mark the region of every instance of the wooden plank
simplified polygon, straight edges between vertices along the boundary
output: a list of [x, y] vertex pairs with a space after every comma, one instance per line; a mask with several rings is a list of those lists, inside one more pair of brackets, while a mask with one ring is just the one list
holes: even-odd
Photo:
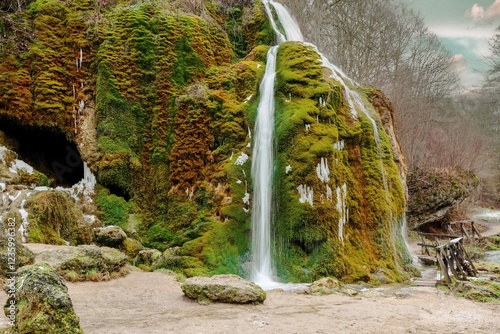
[[418, 232], [419, 235], [426, 237], [436, 237], [441, 239], [444, 238], [453, 239], [458, 237], [460, 237], [456, 235], [440, 234], [432, 233]]
[[474, 234], [475, 232], [478, 236], [480, 240], [482, 238], [482, 236], [475, 226], [474, 222], [472, 220], [471, 227], [472, 225], [473, 236], [474, 238]]

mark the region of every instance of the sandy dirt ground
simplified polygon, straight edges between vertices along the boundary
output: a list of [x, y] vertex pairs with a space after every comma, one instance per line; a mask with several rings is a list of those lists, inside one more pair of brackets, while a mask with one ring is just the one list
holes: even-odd
[[373, 290], [361, 297], [351, 297], [340, 295], [314, 296], [289, 292], [271, 291], [262, 305], [235, 305], [221, 304], [201, 305], [184, 297], [179, 284], [173, 277], [165, 274], [132, 272], [126, 277], [107, 282], [67, 284], [77, 314], [86, 333], [176, 333], [204, 334], [293, 333], [301, 334], [340, 333], [498, 333], [500, 329], [500, 305], [478, 303], [444, 294], [435, 288], [423, 287], [400, 287], [395, 289], [387, 287]]
[[[500, 333], [500, 304], [486, 304], [455, 297], [433, 287], [385, 286], [374, 288], [353, 297], [338, 295], [314, 296], [296, 292], [270, 291], [263, 305], [239, 305], [219, 304], [201, 305], [186, 298], [174, 277], [166, 274], [133, 271], [125, 277], [106, 282], [67, 283], [69, 292], [85, 333], [94, 334], [164, 333], [169, 334], [250, 334], [254, 333], [275, 334], [383, 333]], [[0, 316], [0, 328], [5, 327], [6, 318]], [[6, 295], [0, 292], [0, 304], [5, 303]], [[32, 250], [42, 251], [45, 247], [35, 246]]]

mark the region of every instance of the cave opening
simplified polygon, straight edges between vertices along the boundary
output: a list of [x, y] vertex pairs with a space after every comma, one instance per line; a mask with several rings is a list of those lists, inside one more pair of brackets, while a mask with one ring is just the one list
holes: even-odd
[[69, 187], [82, 180], [84, 175], [83, 166], [83, 162], [75, 144], [69, 141], [64, 134], [58, 133], [44, 128], [21, 126], [9, 120], [0, 119], [0, 129], [7, 137], [13, 141], [14, 151], [18, 154], [18, 158], [24, 161], [40, 172], [46, 175], [49, 179], [51, 186], [60, 186]]

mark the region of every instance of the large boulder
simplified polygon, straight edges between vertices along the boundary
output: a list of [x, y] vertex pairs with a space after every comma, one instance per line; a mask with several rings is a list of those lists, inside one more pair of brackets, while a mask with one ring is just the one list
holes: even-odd
[[256, 304], [263, 303], [266, 298], [266, 293], [261, 287], [238, 276], [234, 275], [217, 275], [210, 277], [200, 277], [200, 276], [188, 278], [181, 286], [182, 290], [186, 296], [201, 303], [218, 302], [243, 304], [252, 303]]
[[11, 320], [11, 326], [6, 333], [32, 333], [71, 334], [83, 333], [78, 317], [74, 312], [72, 303], [66, 286], [63, 279], [57, 274], [55, 270], [45, 263], [38, 263], [20, 268], [16, 277], [3, 287], [9, 298], [4, 306], [5, 315]]
[[431, 170], [419, 168], [409, 172], [407, 182], [409, 195], [407, 217], [408, 227], [412, 229], [419, 229], [425, 226], [441, 222], [453, 208], [454, 208], [472, 193], [477, 187], [479, 183], [479, 179], [472, 172], [461, 170]]
[[57, 249], [45, 251], [37, 255], [36, 260], [49, 263], [56, 271], [66, 279], [70, 281], [83, 281], [87, 280], [96, 281], [100, 281], [122, 276], [128, 273], [128, 260], [126, 255], [116, 249], [105, 247], [100, 247], [93, 245], [82, 245], [78, 246], [62, 246]]

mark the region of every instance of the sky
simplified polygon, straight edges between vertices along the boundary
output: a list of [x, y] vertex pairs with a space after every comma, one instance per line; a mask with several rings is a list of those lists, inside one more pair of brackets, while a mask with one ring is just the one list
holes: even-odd
[[489, 56], [489, 39], [495, 34], [495, 30], [500, 26], [500, 0], [400, 0], [401, 2], [409, 4], [415, 11], [420, 13], [429, 29], [438, 36], [443, 45], [450, 51], [461, 77], [462, 83], [468, 90], [480, 85], [482, 76], [480, 72], [488, 69], [484, 57]]

